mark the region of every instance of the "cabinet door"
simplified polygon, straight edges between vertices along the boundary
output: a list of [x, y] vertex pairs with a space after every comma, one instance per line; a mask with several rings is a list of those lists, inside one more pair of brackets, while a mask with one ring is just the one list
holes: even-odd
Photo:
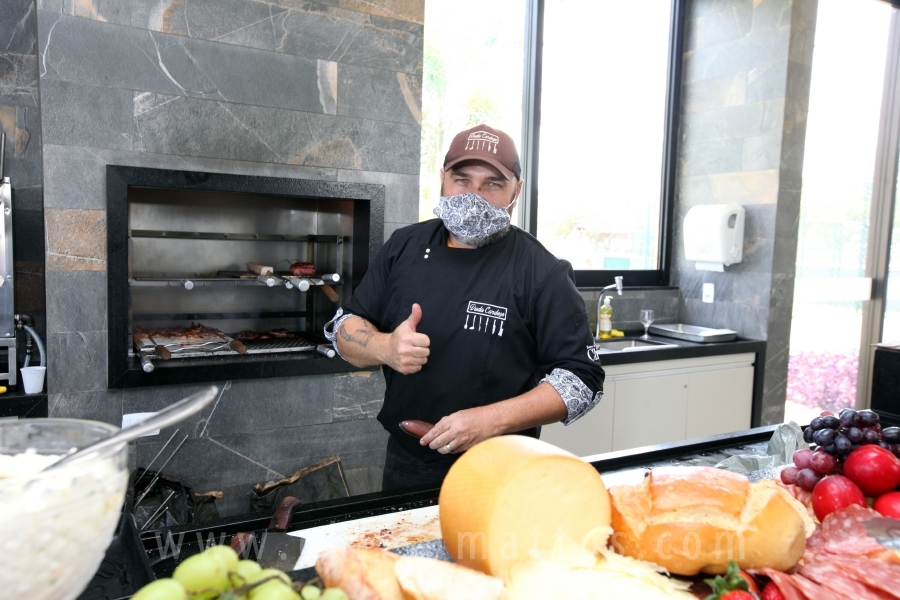
[[613, 424], [613, 451], [681, 440], [685, 439], [687, 415], [688, 375], [684, 374], [622, 379], [616, 380], [616, 403]]
[[585, 457], [612, 451], [613, 418], [616, 389], [616, 382], [605, 382], [604, 387], [604, 394], [599, 403], [585, 415], [570, 425], [566, 426], [558, 422], [542, 427], [540, 439], [555, 445], [580, 457]]
[[739, 368], [693, 372], [689, 374], [687, 421], [686, 438], [702, 437], [736, 431], [750, 428], [751, 417], [754, 369], [753, 365]]

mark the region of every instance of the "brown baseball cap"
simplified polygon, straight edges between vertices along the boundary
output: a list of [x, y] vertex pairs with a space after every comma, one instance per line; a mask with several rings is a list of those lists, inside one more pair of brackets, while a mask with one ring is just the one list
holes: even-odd
[[458, 163], [470, 160], [477, 160], [489, 163], [498, 169], [509, 180], [521, 178], [521, 167], [515, 144], [510, 136], [504, 132], [483, 124], [458, 133], [454, 138], [445, 157], [444, 168], [449, 168]]

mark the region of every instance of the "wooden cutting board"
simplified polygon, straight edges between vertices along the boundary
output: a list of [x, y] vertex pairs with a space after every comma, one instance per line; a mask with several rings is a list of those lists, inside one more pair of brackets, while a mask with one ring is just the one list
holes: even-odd
[[349, 546], [391, 549], [442, 538], [439, 519], [439, 505], [381, 515], [289, 532], [288, 535], [297, 536], [306, 540], [295, 570], [313, 566], [321, 552], [331, 548]]

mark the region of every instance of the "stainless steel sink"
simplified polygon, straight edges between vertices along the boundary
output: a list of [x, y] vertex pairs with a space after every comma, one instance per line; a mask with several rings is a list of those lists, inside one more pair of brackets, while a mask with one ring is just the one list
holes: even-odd
[[619, 339], [597, 340], [595, 344], [597, 349], [603, 352], [634, 351], [658, 349], [662, 348], [677, 347], [677, 344], [672, 344], [651, 340], [646, 340], [634, 338], [617, 338]]

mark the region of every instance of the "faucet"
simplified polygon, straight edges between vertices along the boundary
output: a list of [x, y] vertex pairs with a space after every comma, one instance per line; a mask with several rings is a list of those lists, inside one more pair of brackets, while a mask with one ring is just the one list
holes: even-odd
[[602, 288], [598, 300], [597, 311], [596, 332], [595, 339], [600, 339], [600, 310], [603, 298], [606, 292], [614, 288], [617, 290], [618, 295], [622, 296], [623, 286], [623, 276], [615, 276], [615, 283]]

